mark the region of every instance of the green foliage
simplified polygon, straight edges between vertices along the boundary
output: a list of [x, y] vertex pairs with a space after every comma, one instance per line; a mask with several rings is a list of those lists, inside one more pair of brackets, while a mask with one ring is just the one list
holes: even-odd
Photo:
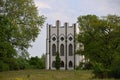
[[41, 68], [44, 69], [45, 69], [45, 59], [46, 55], [44, 53], [40, 59], [41, 63]]
[[16, 59], [17, 61], [18, 69], [22, 70], [25, 69], [29, 68], [30, 64], [29, 66], [29, 62], [24, 58], [20, 57]]
[[29, 63], [31, 67], [31, 68], [40, 69], [44, 69], [45, 67], [45, 56], [43, 54], [41, 58], [36, 57], [38, 56], [34, 57], [31, 57], [29, 61]]
[[29, 64], [34, 68], [38, 68], [39, 63], [39, 59], [36, 55], [36, 57], [31, 57], [29, 61]]
[[[111, 68], [114, 62], [117, 66], [119, 64], [116, 60], [115, 54], [118, 53], [117, 56], [120, 56], [120, 26], [119, 22], [120, 24], [120, 16], [112, 15], [110, 15], [102, 17], [98, 17], [95, 15], [85, 15], [87, 16], [82, 16], [78, 17], [78, 22], [80, 26], [79, 29], [80, 29], [80, 33], [78, 35], [78, 42], [83, 43], [84, 45], [84, 51], [79, 50], [78, 53], [84, 55], [85, 55], [86, 58], [90, 60], [90, 61], [95, 67], [93, 68], [95, 73], [100, 72], [99, 76], [101, 73], [102, 75], [102, 73], [107, 75], [108, 76], [110, 75], [106, 73], [109, 73], [111, 70], [110, 66]], [[114, 69], [118, 70], [118, 68], [115, 68], [113, 65]], [[103, 75], [103, 77], [107, 77], [105, 76]]]
[[10, 70], [18, 70], [19, 68], [17, 62], [18, 61], [14, 58], [3, 58], [4, 63], [6, 63], [9, 67]]
[[59, 70], [60, 68], [61, 60], [58, 52], [56, 53], [56, 57], [55, 66], [56, 70]]
[[2, 61], [0, 61], [0, 71], [5, 71], [9, 70], [9, 66], [5, 63]]
[[76, 70], [88, 70], [92, 69], [93, 66], [92, 65], [90, 62], [81, 62], [80, 61], [79, 66], [76, 67]]
[[12, 58], [0, 58], [0, 71], [13, 70], [18, 70], [31, 69], [45, 69], [45, 55], [42, 55], [41, 59], [40, 57], [39, 59], [36, 55], [36, 57], [31, 57], [30, 59], [22, 58], [24, 57]]
[[114, 76], [116, 78], [120, 78], [120, 65], [119, 67], [120, 63], [120, 55], [118, 54], [116, 54], [113, 60], [111, 67], [111, 76]]
[[19, 56], [23, 56], [21, 57], [25, 58], [29, 56], [27, 49], [31, 46], [31, 42], [34, 42], [38, 35], [40, 31], [41, 27], [43, 24], [45, 20], [45, 17], [43, 16], [39, 16], [37, 9], [34, 4], [33, 0], [0, 0], [0, 59], [3, 63], [3, 66], [7, 64], [8, 65], [10, 70], [14, 70], [23, 69], [25, 68], [27, 64], [26, 60], [20, 59], [15, 59]]
[[[15, 57], [15, 54], [14, 53], [21, 53], [22, 56], [24, 54], [26, 57], [27, 55], [27, 50], [31, 45], [29, 44], [33, 41], [35, 41], [35, 39], [38, 35], [41, 27], [43, 24], [45, 19], [44, 16], [39, 16], [38, 13], [37, 8], [36, 8], [34, 3], [33, 0], [1, 0], [0, 3], [0, 8], [1, 6], [0, 13], [0, 54], [5, 56], [5, 55], [9, 53], [9, 55], [10, 55], [14, 54]], [[3, 45], [8, 45], [7, 47]], [[18, 51], [19, 52], [15, 52], [17, 51], [16, 50]], [[5, 49], [8, 48], [7, 50]], [[4, 43], [1, 43], [2, 42]]]
[[0, 15], [0, 57], [6, 57], [10, 58], [11, 56], [11, 58], [15, 56], [16, 54], [16, 50], [15, 50], [13, 45], [12, 47], [12, 45], [8, 40], [8, 39], [10, 35], [10, 31], [9, 27], [10, 21], [5, 17], [7, 16], [4, 16]]
[[110, 71], [110, 70], [105, 68], [103, 65], [104, 64], [98, 63], [93, 63], [93, 67], [94, 71], [93, 72], [95, 75], [95, 77], [100, 78], [106, 78], [110, 77], [110, 73], [109, 75]]
[[45, 69], [45, 55], [42, 55], [41, 59], [40, 57], [39, 59], [36, 55], [36, 57], [32, 57], [29, 59], [23, 58], [25, 57], [11, 58], [0, 58], [0, 71], [11, 70], [18, 70], [31, 69]]

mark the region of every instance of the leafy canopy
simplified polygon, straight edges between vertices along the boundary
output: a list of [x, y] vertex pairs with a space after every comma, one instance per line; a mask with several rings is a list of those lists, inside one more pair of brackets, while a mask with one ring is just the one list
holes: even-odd
[[[103, 17], [99, 17], [95, 15], [88, 15], [84, 16], [79, 16], [78, 19], [79, 26], [80, 32], [78, 35], [78, 42], [83, 43], [84, 45], [84, 51], [79, 50], [78, 53], [81, 54], [85, 55], [86, 58], [90, 60], [91, 64], [92, 62], [94, 66], [98, 66], [99, 69], [95, 69], [95, 70], [99, 70], [103, 71], [107, 70], [111, 70], [111, 68], [114, 62], [115, 61], [119, 59], [120, 59], [120, 58], [116, 58], [116, 57], [120, 57], [120, 16], [112, 15], [105, 16]], [[117, 65], [118, 65], [117, 61], [116, 64]]]
[[43, 25], [44, 21], [45, 21], [45, 17], [43, 16], [39, 16], [37, 9], [37, 7], [35, 7], [35, 5], [33, 1], [34, 0], [0, 0], [0, 57], [2, 57], [6, 55], [7, 54], [11, 55], [12, 57], [14, 54], [21, 53], [21, 55], [26, 56], [27, 56], [27, 50], [31, 45], [30, 43], [34, 41], [35, 41], [35, 40], [38, 35], [42, 25]]

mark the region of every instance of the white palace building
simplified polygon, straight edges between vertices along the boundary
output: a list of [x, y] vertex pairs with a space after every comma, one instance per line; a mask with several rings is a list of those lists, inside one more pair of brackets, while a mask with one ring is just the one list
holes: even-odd
[[72, 70], [76, 68], [76, 66], [78, 66], [80, 61], [82, 61], [84, 57], [82, 56], [77, 55], [75, 54], [76, 50], [76, 49], [78, 46], [75, 38], [77, 33], [76, 29], [79, 29], [77, 28], [76, 28], [76, 24], [74, 24], [71, 26], [70, 27], [68, 23], [64, 23], [64, 26], [61, 26], [61, 24], [59, 20], [57, 20], [56, 23], [56, 25], [54, 26], [47, 24], [47, 31], [46, 46], [46, 69], [50, 69], [55, 70], [55, 62], [56, 52], [60, 52], [59, 53], [61, 60], [61, 65], [60, 69], [63, 70]]

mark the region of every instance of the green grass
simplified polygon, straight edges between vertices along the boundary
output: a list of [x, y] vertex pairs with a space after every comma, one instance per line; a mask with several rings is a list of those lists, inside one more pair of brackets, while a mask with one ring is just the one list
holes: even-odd
[[[21, 70], [19, 71], [10, 71], [0, 72], [0, 80], [101, 80], [99, 79], [95, 79], [91, 78], [95, 75], [92, 74], [92, 71], [78, 70], [79, 71], [73, 70], [69, 70], [65, 71], [63, 70], [59, 71], [53, 70]], [[103, 79], [106, 80], [111, 80], [109, 79]], [[110, 79], [113, 80], [115, 79]]]

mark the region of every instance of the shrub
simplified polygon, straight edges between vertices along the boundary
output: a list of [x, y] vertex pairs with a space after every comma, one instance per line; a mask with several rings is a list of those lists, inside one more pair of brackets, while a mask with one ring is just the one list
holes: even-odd
[[30, 68], [39, 69], [44, 69], [45, 67], [45, 56], [42, 56], [42, 58], [40, 58], [37, 56], [35, 57], [31, 57], [29, 61], [30, 67]]
[[80, 61], [79, 66], [76, 67], [76, 70], [85, 69], [83, 70], [88, 70], [92, 69], [93, 66], [92, 65], [90, 62], [81, 62]]
[[56, 70], [59, 70], [60, 68], [61, 60], [58, 52], [56, 53], [56, 57], [55, 66]]
[[5, 71], [9, 70], [9, 65], [8, 65], [2, 61], [0, 61], [0, 71]]
[[116, 56], [115, 57], [113, 61], [112, 60], [111, 71], [111, 76], [115, 78], [120, 78], [120, 56], [118, 55]]
[[9, 69], [12, 70], [18, 70], [19, 68], [17, 62], [18, 61], [14, 58], [5, 58], [4, 61], [8, 66], [9, 64]]
[[26, 59], [20, 57], [20, 58], [17, 59], [17, 62], [19, 69], [23, 70], [24, 69], [28, 68], [29, 65]]
[[109, 77], [109, 74], [110, 70], [105, 68], [102, 63], [94, 63], [93, 66], [93, 72], [95, 75], [95, 77], [100, 78], [105, 78]]

